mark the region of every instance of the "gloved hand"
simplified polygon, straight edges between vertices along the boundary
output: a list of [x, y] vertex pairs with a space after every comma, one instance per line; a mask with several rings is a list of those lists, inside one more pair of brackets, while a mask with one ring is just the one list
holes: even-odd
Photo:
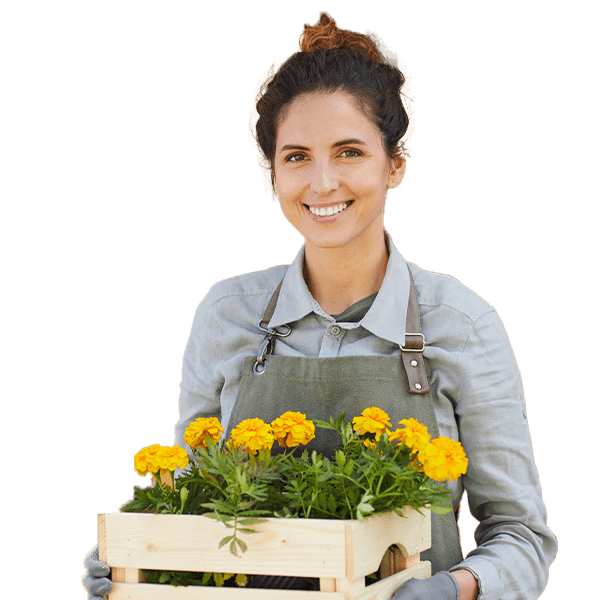
[[432, 577], [424, 580], [416, 579], [410, 579], [398, 588], [390, 600], [458, 600], [460, 591], [457, 581], [449, 572], [441, 571]]
[[112, 581], [106, 577], [110, 574], [110, 567], [99, 560], [99, 546], [97, 544], [89, 553], [83, 562], [87, 572], [81, 581], [88, 592], [88, 600], [102, 600], [102, 597], [108, 595], [112, 588]]

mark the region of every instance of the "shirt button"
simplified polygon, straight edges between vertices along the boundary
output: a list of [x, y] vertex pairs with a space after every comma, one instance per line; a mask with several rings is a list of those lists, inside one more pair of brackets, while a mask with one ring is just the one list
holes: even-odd
[[337, 336], [341, 333], [341, 329], [339, 326], [335, 325], [332, 325], [329, 330], [331, 335], [333, 336]]

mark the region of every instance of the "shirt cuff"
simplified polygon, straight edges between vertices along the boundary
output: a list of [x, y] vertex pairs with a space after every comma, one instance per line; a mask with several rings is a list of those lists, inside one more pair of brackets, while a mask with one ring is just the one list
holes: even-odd
[[479, 589], [477, 600], [496, 600], [502, 597], [504, 586], [497, 570], [493, 564], [488, 560], [477, 556], [473, 556], [467, 558], [462, 562], [450, 569], [451, 572], [463, 569], [470, 571], [477, 580]]

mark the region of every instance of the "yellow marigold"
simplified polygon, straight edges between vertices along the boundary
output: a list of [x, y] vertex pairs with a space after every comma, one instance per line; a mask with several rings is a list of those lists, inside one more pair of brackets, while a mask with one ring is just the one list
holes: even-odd
[[466, 473], [468, 460], [461, 444], [447, 437], [440, 436], [425, 446], [419, 451], [418, 458], [424, 468], [424, 471], [427, 476], [437, 481], [456, 480], [462, 475]]
[[169, 471], [173, 471], [178, 467], [182, 469], [186, 467], [189, 463], [186, 450], [177, 445], [169, 447], [160, 447], [157, 452], [158, 462], [161, 472], [162, 473]]
[[375, 438], [378, 442], [383, 433], [387, 432], [391, 424], [387, 413], [381, 409], [376, 407], [373, 407], [364, 409], [361, 415], [353, 418], [353, 427], [360, 435], [368, 433], [372, 433], [375, 434]]
[[160, 445], [156, 444], [141, 449], [134, 457], [134, 467], [136, 471], [140, 476], [144, 476], [150, 473], [157, 473], [160, 469], [157, 455], [157, 451], [160, 449]]
[[186, 451], [178, 446], [166, 447], [155, 444], [141, 450], [134, 456], [134, 467], [140, 476], [144, 476], [148, 473], [156, 474], [159, 470], [162, 474], [168, 471], [174, 471], [177, 467], [181, 468], [185, 468], [189, 462]]
[[241, 421], [231, 433], [231, 440], [235, 447], [243, 447], [251, 453], [254, 454], [263, 449], [270, 449], [274, 442], [274, 437], [272, 429], [270, 425], [265, 423], [262, 419], [255, 418]]
[[295, 447], [308, 444], [311, 440], [315, 438], [315, 427], [313, 422], [307, 419], [304, 413], [288, 411], [275, 420], [271, 424], [275, 438], [281, 447]]
[[407, 446], [415, 451], [419, 451], [429, 443], [431, 438], [426, 426], [414, 419], [410, 418], [399, 421], [399, 425], [403, 425], [405, 427], [397, 429], [390, 433], [389, 440], [391, 442], [395, 441], [404, 442]]
[[207, 447], [207, 439], [210, 438], [215, 444], [219, 441], [224, 430], [219, 421], [215, 416], [208, 418], [199, 418], [188, 425], [184, 435], [184, 441], [193, 449]]

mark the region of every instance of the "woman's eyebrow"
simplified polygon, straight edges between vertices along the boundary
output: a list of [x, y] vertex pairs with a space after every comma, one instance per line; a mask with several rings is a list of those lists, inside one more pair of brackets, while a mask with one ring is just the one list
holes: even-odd
[[[360, 145], [366, 146], [367, 144], [361, 140], [357, 138], [351, 138], [336, 142], [331, 146], [334, 148], [342, 146], [351, 144]], [[290, 150], [301, 150], [308, 151], [310, 148], [304, 146], [292, 144], [288, 144], [283, 146], [280, 150], [280, 152]]]

